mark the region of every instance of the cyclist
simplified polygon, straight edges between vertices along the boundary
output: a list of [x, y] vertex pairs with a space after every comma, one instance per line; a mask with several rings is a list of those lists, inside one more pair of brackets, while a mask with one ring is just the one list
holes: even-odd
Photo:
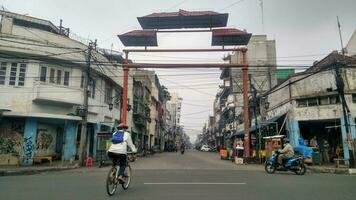
[[115, 166], [118, 160], [120, 164], [119, 175], [118, 180], [120, 184], [124, 183], [124, 178], [123, 178], [125, 171], [125, 170], [127, 163], [127, 146], [129, 146], [132, 152], [136, 154], [137, 150], [135, 146], [132, 141], [132, 139], [130, 133], [126, 131], [128, 128], [127, 124], [121, 123], [117, 126], [118, 131], [113, 133], [114, 134], [112, 135], [119, 134], [120, 130], [122, 134], [123, 133], [122, 141], [118, 143], [112, 143], [108, 151], [108, 155], [113, 161], [113, 166]]

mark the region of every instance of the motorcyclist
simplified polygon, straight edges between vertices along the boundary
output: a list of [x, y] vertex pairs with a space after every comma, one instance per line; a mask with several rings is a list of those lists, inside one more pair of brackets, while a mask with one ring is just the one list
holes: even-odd
[[289, 159], [293, 157], [294, 155], [294, 151], [292, 146], [290, 145], [289, 140], [288, 138], [284, 138], [283, 140], [283, 144], [284, 148], [278, 153], [280, 153], [278, 157], [278, 162], [281, 166], [282, 164], [283, 159]]
[[[124, 181], [123, 177], [127, 163], [126, 164], [127, 158], [127, 147], [131, 147], [130, 148], [134, 154], [138, 151], [132, 141], [132, 139], [130, 133], [126, 131], [128, 128], [127, 124], [122, 123], [118, 125], [117, 129], [124, 132], [123, 139], [124, 140], [120, 143], [115, 144], [113, 143], [110, 147], [108, 151], [108, 155], [113, 161], [113, 166], [115, 166], [118, 160], [120, 164], [119, 175], [118, 179], [120, 183], [123, 183]], [[113, 135], [117, 133], [115, 132], [114, 131]]]
[[185, 150], [185, 145], [184, 141], [181, 145], [180, 150], [181, 150], [181, 154], [184, 154]]

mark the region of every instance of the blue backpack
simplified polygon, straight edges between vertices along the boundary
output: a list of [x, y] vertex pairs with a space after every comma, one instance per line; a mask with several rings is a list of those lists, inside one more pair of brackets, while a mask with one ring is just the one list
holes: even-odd
[[115, 132], [115, 134], [113, 134], [112, 139], [112, 143], [115, 144], [122, 143], [124, 140], [124, 131], [120, 130], [120, 131]]

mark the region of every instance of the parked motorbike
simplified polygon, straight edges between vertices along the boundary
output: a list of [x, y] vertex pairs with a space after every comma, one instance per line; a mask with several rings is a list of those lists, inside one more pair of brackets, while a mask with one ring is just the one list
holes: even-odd
[[280, 154], [280, 152], [278, 150], [270, 159], [266, 161], [265, 166], [265, 171], [270, 174], [271, 174], [275, 173], [276, 169], [278, 171], [292, 171], [296, 173], [298, 175], [304, 175], [306, 171], [306, 168], [304, 164], [304, 160], [302, 156], [297, 157], [293, 157], [282, 161], [283, 164], [282, 165], [278, 163], [278, 157]]

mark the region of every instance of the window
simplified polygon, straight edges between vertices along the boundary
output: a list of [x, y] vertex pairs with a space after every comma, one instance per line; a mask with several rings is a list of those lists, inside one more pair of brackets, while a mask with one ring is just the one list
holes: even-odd
[[332, 96], [327, 96], [316, 98], [302, 99], [298, 99], [297, 101], [298, 107], [302, 107], [313, 106], [323, 105], [338, 104], [339, 102], [339, 97], [336, 95]]
[[109, 104], [110, 103], [112, 102], [112, 90], [111, 86], [106, 86], [105, 93], [105, 101], [104, 102]]
[[66, 71], [65, 70], [64, 77], [64, 84], [65, 86], [69, 86], [69, 80], [70, 72]]
[[10, 74], [9, 85], [16, 85], [17, 68], [17, 63], [12, 63], [11, 65]]
[[49, 81], [51, 83], [55, 83], [55, 69], [51, 68], [50, 70], [50, 74]]
[[94, 99], [95, 99], [95, 95], [96, 81], [92, 79], [90, 79], [89, 86], [89, 91], [88, 96]]
[[115, 107], [119, 109], [120, 109], [122, 100], [122, 96], [120, 90], [116, 89], [115, 92], [115, 99], [114, 97], [115, 101], [114, 100], [115, 103]]
[[60, 85], [61, 84], [62, 76], [62, 71], [61, 70], [57, 70], [57, 79], [56, 83]]
[[301, 99], [297, 100], [298, 107], [307, 107], [307, 100], [305, 99]]
[[[25, 82], [26, 70], [26, 66], [28, 66], [24, 63], [11, 63], [9, 75], [10, 75], [8, 81], [8, 85], [15, 86], [24, 86]], [[7, 76], [7, 64], [9, 64], [5, 62], [1, 62], [0, 67], [0, 85], [5, 85], [7, 81], [6, 74]]]
[[319, 101], [320, 105], [326, 105], [330, 104], [329, 101], [329, 97], [321, 97]]
[[19, 75], [18, 82], [18, 86], [24, 86], [25, 80], [26, 68], [26, 64], [20, 64]]
[[339, 103], [339, 96], [333, 96], [329, 97], [330, 99], [330, 104], [335, 104]]
[[352, 94], [352, 99], [353, 103], [356, 103], [356, 94]]
[[69, 80], [70, 72], [66, 71], [65, 71], [61, 68], [50, 67], [42, 66], [40, 70], [40, 81], [43, 82], [47, 82], [47, 70], [49, 73], [48, 81], [49, 83], [53, 83], [55, 84], [69, 86]]
[[47, 72], [47, 67], [43, 67], [42, 65], [40, 72], [40, 81], [42, 82], [46, 82]]
[[7, 63], [5, 62], [1, 62], [0, 69], [0, 85], [5, 85], [6, 74], [7, 68]]
[[318, 99], [316, 98], [310, 98], [312, 99], [308, 99], [308, 106], [317, 106], [318, 104]]
[[81, 79], [81, 83], [80, 87], [83, 88], [84, 86], [84, 76], [82, 74]]

